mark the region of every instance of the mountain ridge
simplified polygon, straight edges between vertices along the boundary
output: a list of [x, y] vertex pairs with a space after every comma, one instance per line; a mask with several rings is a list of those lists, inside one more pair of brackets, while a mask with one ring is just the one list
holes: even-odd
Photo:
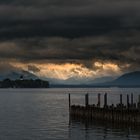
[[20, 79], [21, 75], [24, 79], [34, 79], [34, 80], [39, 78], [35, 75], [27, 71], [23, 70], [20, 71], [12, 71], [5, 74], [0, 74], [0, 79], [1, 81], [5, 79], [15, 80]]
[[114, 80], [113, 80], [109, 82], [96, 83], [88, 84], [74, 85], [70, 84], [72, 85], [67, 85], [63, 84], [62, 86], [62, 84], [58, 85], [54, 85], [54, 87], [140, 87], [140, 71], [136, 71], [132, 72], [126, 73], [120, 76]]
[[128, 86], [133, 87], [140, 87], [140, 71], [136, 71], [132, 72], [126, 73], [120, 76], [114, 80], [113, 81], [99, 84], [96, 85], [105, 86], [111, 86], [115, 87], [113, 86], [122, 87], [130, 87]]
[[110, 83], [112, 85], [116, 85], [129, 86], [129, 85], [132, 86], [140, 86], [140, 71], [136, 71], [132, 72], [126, 73], [122, 75], [118, 78]]
[[[41, 79], [49, 81], [49, 82], [52, 86], [53, 87], [64, 87], [62, 86], [67, 87], [65, 86], [70, 87], [140, 87], [140, 71], [135, 71], [133, 72], [125, 73], [117, 78], [115, 77], [110, 77], [108, 76], [94, 79], [92, 78], [88, 78], [86, 79], [82, 78], [80, 79], [71, 77], [71, 78], [64, 80], [60, 79], [45, 78], [41, 78]], [[20, 71], [12, 71], [8, 73], [4, 74], [0, 74], [0, 80], [8, 79], [15, 80], [20, 79], [21, 76], [23, 76], [23, 79], [37, 79], [39, 78], [35, 75], [27, 71], [22, 70]]]

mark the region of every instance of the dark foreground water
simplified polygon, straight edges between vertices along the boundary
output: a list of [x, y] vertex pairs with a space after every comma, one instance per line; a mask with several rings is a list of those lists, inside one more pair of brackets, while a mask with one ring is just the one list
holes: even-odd
[[0, 140], [140, 140], [140, 128], [134, 128], [108, 124], [109, 123], [87, 123], [74, 120], [69, 120], [68, 103], [68, 93], [72, 93], [72, 104], [84, 104], [84, 94], [88, 92], [90, 95], [90, 103], [92, 104], [97, 102], [97, 93], [103, 93], [107, 92], [109, 97], [109, 102], [110, 104], [119, 102], [119, 94], [123, 92], [124, 104], [126, 101], [126, 93], [131, 94], [132, 91], [135, 95], [135, 101], [137, 101], [137, 96], [140, 92], [140, 89], [130, 89], [108, 88], [103, 89], [99, 88], [86, 88], [82, 89], [80, 88], [66, 89], [58, 88], [60, 89], [53, 88], [55, 89], [0, 89]]

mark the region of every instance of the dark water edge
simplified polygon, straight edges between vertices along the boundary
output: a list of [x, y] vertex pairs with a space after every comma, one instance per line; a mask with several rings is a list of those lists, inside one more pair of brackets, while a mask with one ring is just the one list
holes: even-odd
[[[100, 121], [98, 122], [88, 122], [85, 120], [83, 121], [69, 118], [68, 103], [68, 93], [71, 93], [72, 97], [72, 103], [77, 104], [84, 104], [84, 96], [87, 91], [90, 95], [90, 103], [97, 101], [97, 93], [105, 94], [105, 92], [109, 93], [109, 103], [114, 102], [118, 102], [120, 93], [124, 93], [124, 99], [126, 94], [133, 92], [137, 96], [140, 92], [139, 88], [132, 89], [134, 88], [125, 89], [119, 88], [60, 88], [50, 88], [48, 89], [0, 89], [0, 140], [140, 140], [140, 129], [135, 127], [117, 125], [113, 125], [109, 123], [105, 123]], [[137, 98], [134, 99], [137, 100]]]
[[100, 84], [94, 85], [51, 85], [50, 83], [50, 88], [140, 88], [140, 87], [139, 83], [138, 85], [98, 85]]
[[[99, 139], [108, 140], [114, 139], [116, 140], [123, 139], [127, 139], [129, 140], [134, 139], [139, 140], [140, 138], [140, 126], [137, 127], [128, 125], [114, 123], [110, 123], [101, 121], [97, 121], [89, 122], [85, 120], [80, 120], [75, 118], [71, 118], [70, 121], [71, 132], [75, 131], [73, 130], [71, 129], [78, 129], [76, 128], [82, 127], [85, 133], [80, 132], [83, 134], [83, 140]], [[75, 139], [73, 133], [72, 132], [71, 134], [71, 139]]]

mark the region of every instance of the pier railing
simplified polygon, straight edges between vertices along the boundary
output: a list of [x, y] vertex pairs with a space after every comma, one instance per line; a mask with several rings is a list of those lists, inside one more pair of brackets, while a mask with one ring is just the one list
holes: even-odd
[[140, 94], [138, 97], [138, 103], [134, 102], [133, 95], [132, 93], [131, 96], [127, 94], [127, 101], [126, 105], [124, 104], [123, 103], [122, 94], [120, 94], [120, 100], [118, 104], [114, 104], [108, 105], [108, 96], [106, 92], [104, 95], [104, 103], [102, 107], [101, 106], [101, 94], [98, 94], [97, 97], [97, 104], [94, 104], [90, 105], [89, 102], [89, 94], [86, 94], [85, 97], [85, 105], [81, 106], [79, 105], [72, 105], [71, 102], [71, 96], [69, 93], [69, 113], [71, 117], [73, 117], [81, 119], [85, 119], [89, 121], [96, 120], [108, 121], [113, 122], [127, 123], [129, 124], [140, 125]]

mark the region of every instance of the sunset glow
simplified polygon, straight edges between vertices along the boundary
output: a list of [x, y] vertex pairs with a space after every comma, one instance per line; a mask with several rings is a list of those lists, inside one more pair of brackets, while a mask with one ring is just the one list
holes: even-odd
[[[67, 63], [63, 64], [58, 64], [48, 63], [40, 64], [30, 63], [26, 64], [20, 63], [11, 63], [13, 66], [30, 72], [40, 77], [45, 77], [61, 79], [65, 80], [72, 77], [83, 78], [96, 78], [104, 76], [119, 75], [122, 73], [120, 67], [116, 64], [108, 62], [104, 63], [99, 62], [95, 62], [94, 64], [93, 62], [93, 66], [92, 68], [88, 68], [86, 67], [82, 64]], [[36, 71], [29, 69], [29, 66], [33, 66], [38, 69], [40, 70]]]

